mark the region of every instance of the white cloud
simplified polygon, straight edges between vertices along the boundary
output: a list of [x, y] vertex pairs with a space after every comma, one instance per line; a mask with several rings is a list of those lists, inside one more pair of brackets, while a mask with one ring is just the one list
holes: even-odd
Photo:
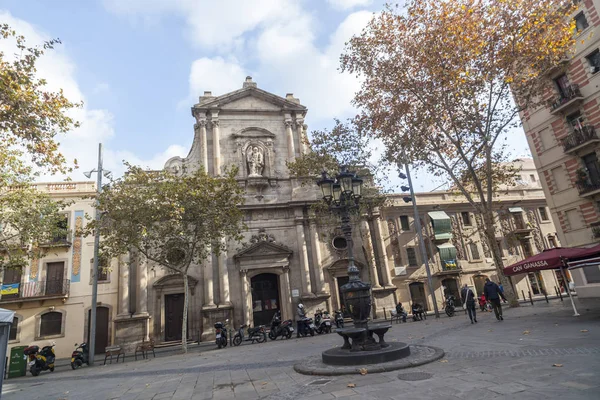
[[206, 91], [211, 91], [213, 95], [220, 95], [241, 88], [241, 84], [247, 74], [245, 73], [243, 68], [238, 64], [236, 60], [227, 61], [220, 57], [210, 58], [205, 57], [194, 61], [192, 64], [189, 79], [189, 83], [190, 93], [189, 98], [183, 101], [182, 105], [189, 107], [191, 101], [194, 105], [198, 100], [198, 96], [200, 96]]
[[360, 6], [367, 6], [371, 4], [373, 0], [327, 0], [331, 7], [340, 10], [348, 10]]
[[[172, 146], [162, 153], [154, 155], [150, 160], [142, 160], [131, 152], [111, 150], [110, 144], [115, 135], [113, 117], [109, 110], [103, 109], [91, 109], [85, 105], [85, 97], [75, 78], [76, 66], [66, 52], [66, 45], [58, 45], [54, 50], [49, 50], [37, 62], [37, 76], [45, 78], [47, 82], [46, 88], [51, 91], [57, 91], [62, 88], [66, 97], [71, 101], [84, 103], [82, 108], [70, 110], [70, 114], [73, 118], [81, 123], [80, 127], [66, 134], [57, 136], [61, 151], [69, 161], [76, 159], [81, 167], [70, 175], [73, 180], [84, 180], [83, 171], [91, 170], [97, 166], [97, 143], [103, 142], [105, 146], [105, 168], [113, 171], [117, 176], [123, 173], [122, 159], [126, 159], [136, 164], [154, 167], [162, 167], [167, 159], [175, 155], [182, 155], [186, 154], [181, 146]], [[0, 10], [0, 20], [8, 24], [20, 34], [24, 36], [30, 46], [40, 44], [52, 37], [30, 23], [12, 16], [9, 12]], [[11, 57], [16, 53], [14, 44], [7, 40], [0, 40], [0, 51], [4, 52], [7, 57]], [[93, 90], [94, 92], [108, 90], [108, 84], [99, 82]], [[64, 179], [63, 176], [46, 176], [39, 177], [45, 181]]]
[[155, 24], [164, 14], [173, 14], [186, 20], [188, 38], [192, 43], [207, 48], [215, 49], [223, 54], [240, 45], [243, 34], [251, 31], [262, 25], [281, 19], [291, 18], [297, 13], [299, 9], [295, 1], [289, 0], [229, 0], [223, 1], [195, 0], [105, 0], [104, 5], [110, 11], [130, 18], [135, 22], [140, 20], [146, 24]]

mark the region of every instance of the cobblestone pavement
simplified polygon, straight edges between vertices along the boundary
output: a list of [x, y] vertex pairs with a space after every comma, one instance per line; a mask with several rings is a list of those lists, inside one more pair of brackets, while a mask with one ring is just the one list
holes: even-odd
[[175, 354], [148, 360], [81, 369], [77, 371], [67, 370], [5, 381], [2, 399], [13, 400], [45, 399], [194, 400], [223, 399], [462, 399], [600, 399], [600, 310], [592, 311], [580, 310], [582, 317], [574, 318], [568, 302], [553, 301], [548, 305], [539, 303], [505, 311], [505, 321], [498, 321], [489, 313], [478, 314], [479, 323], [472, 326], [462, 313], [452, 318], [430, 319], [416, 323], [394, 324], [386, 339], [441, 347], [448, 353], [442, 360], [416, 368], [377, 374], [334, 377], [305, 376], [292, 371], [293, 362], [340, 344], [340, 337], [334, 334], [215, 350], [190, 352], [186, 355]]

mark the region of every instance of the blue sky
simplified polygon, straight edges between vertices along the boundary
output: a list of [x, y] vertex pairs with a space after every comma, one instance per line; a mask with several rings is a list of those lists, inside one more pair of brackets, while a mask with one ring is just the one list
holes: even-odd
[[[161, 168], [169, 157], [187, 155], [193, 136], [193, 119], [189, 109], [205, 89], [218, 95], [240, 88], [245, 75], [251, 75], [261, 88], [282, 96], [293, 92], [309, 110], [307, 121], [310, 130], [332, 126], [333, 117], [344, 119], [355, 114], [350, 102], [358, 86], [356, 78], [338, 73], [338, 58], [345, 42], [364, 27], [374, 12], [382, 8], [379, 0], [229, 0], [225, 1], [181, 0], [1, 0], [0, 5], [0, 21], [9, 23], [33, 43], [57, 37], [64, 42], [58, 49], [47, 54], [40, 64], [39, 73], [48, 79], [51, 88], [64, 88], [69, 98], [84, 100], [85, 106], [74, 115], [82, 122], [82, 127], [61, 140], [63, 151], [70, 158], [77, 158], [83, 171], [94, 167], [98, 142], [104, 142], [106, 167], [118, 174], [123, 170], [122, 159], [151, 168]], [[432, 190], [439, 182], [423, 179], [417, 190]], [[526, 144], [524, 137], [516, 150], [522, 154]], [[79, 171], [71, 177], [75, 180], [84, 179]]]

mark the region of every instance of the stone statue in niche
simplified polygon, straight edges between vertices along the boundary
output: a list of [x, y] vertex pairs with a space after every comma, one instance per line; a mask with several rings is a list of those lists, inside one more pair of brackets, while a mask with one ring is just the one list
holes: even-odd
[[257, 146], [253, 146], [248, 149], [247, 156], [248, 173], [248, 177], [263, 177], [264, 159], [264, 155], [262, 150]]

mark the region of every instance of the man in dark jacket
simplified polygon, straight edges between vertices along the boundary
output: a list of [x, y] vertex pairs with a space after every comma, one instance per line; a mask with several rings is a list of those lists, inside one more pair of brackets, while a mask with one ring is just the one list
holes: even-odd
[[475, 305], [475, 295], [472, 289], [469, 288], [467, 284], [464, 284], [461, 294], [462, 301], [466, 306], [467, 311], [472, 324], [477, 323]]
[[486, 282], [484, 286], [484, 294], [486, 298], [490, 301], [493, 307], [495, 315], [498, 320], [503, 320], [502, 312], [502, 308], [501, 304], [500, 299], [501, 298], [506, 301], [506, 299], [504, 295], [497, 284], [493, 282], [488, 278], [485, 279]]

